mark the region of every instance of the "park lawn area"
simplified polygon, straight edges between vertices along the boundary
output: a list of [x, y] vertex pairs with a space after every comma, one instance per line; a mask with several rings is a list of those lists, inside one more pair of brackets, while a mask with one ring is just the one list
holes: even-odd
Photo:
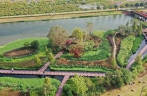
[[[7, 44], [4, 46], [0, 47], [0, 55], [3, 55], [4, 52], [11, 51], [11, 50], [19, 48], [25, 46], [23, 45], [25, 42], [29, 42], [30, 43], [35, 40], [38, 40], [39, 44], [39, 51], [36, 55], [38, 55], [40, 57], [44, 57], [45, 55], [45, 47], [47, 46], [48, 42], [48, 38], [27, 38], [25, 39], [17, 40], [13, 42], [11, 42]], [[6, 60], [3, 62], [19, 62], [31, 60], [36, 57], [35, 56], [35, 55], [32, 55], [24, 58], [14, 59], [9, 59], [8, 61]], [[2, 57], [0, 58], [1, 62], [3, 58], [4, 58], [6, 57]]]
[[[102, 96], [119, 96], [117, 95], [124, 96], [140, 96], [140, 93], [143, 86], [147, 85], [147, 79], [147, 74], [142, 77], [139, 77], [133, 81], [136, 83], [132, 85], [128, 85], [121, 87], [123, 88], [119, 88], [122, 90], [116, 89], [108, 91], [101, 95]], [[139, 83], [137, 82], [142, 81], [146, 82], [146, 83]], [[130, 90], [134, 90], [134, 92], [132, 91]], [[144, 88], [147, 89], [147, 87]]]
[[[29, 90], [33, 88], [38, 88], [43, 86], [44, 82], [44, 78], [30, 78], [32, 79], [26, 78], [20, 78], [6, 77], [1, 77], [0, 80], [0, 84], [1, 86], [0, 87], [2, 91], [3, 87], [13, 88], [11, 89], [13, 90], [22, 91], [22, 92], [26, 91], [27, 92]], [[51, 80], [51, 84], [56, 87], [56, 91], [57, 90], [60, 84], [60, 81], [59, 81], [55, 79], [50, 78]]]

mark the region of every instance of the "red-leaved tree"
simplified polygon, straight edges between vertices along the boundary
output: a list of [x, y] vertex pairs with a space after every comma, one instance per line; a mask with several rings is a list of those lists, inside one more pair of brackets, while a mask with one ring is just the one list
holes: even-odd
[[75, 58], [80, 58], [84, 53], [84, 46], [80, 44], [74, 44], [76, 45], [71, 45], [69, 51], [70, 54]]

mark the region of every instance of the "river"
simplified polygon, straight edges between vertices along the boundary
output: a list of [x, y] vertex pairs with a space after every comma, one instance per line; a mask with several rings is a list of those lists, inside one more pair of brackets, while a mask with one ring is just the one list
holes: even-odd
[[2, 46], [9, 42], [11, 42], [15, 40], [20, 39], [32, 37], [46, 37], [51, 27], [54, 26], [58, 25], [63, 27], [64, 28], [69, 32], [67, 33], [71, 33], [74, 28], [78, 27], [84, 30], [86, 29], [86, 23], [88, 22], [92, 22], [94, 26], [93, 30], [104, 30], [115, 29], [120, 25], [125, 25], [127, 21], [132, 19], [132, 17], [122, 14], [120, 15], [116, 15], [102, 16], [92, 17], [82, 18], [78, 18], [60, 19], [44, 21], [40, 21], [24, 22], [5, 23], [0, 24], [0, 46]]

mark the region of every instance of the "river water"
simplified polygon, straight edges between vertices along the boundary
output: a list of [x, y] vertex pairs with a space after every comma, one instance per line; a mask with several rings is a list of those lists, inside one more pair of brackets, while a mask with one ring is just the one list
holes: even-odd
[[132, 17], [121, 14], [123, 15], [117, 15], [101, 16], [93, 17], [81, 18], [77, 18], [61, 19], [45, 21], [41, 21], [25, 22], [20, 22], [8, 23], [4, 23], [0, 24], [0, 46], [2, 46], [7, 43], [19, 39], [27, 38], [32, 37], [46, 37], [51, 27], [54, 26], [58, 25], [61, 26], [69, 32], [67, 33], [71, 33], [74, 28], [78, 27], [84, 30], [86, 29], [86, 23], [88, 22], [92, 22], [94, 26], [94, 30], [104, 30], [115, 29], [120, 25], [125, 25], [127, 21], [132, 19]]

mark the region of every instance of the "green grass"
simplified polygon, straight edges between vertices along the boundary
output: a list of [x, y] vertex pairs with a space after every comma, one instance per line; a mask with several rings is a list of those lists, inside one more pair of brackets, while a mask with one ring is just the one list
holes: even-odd
[[[1, 77], [0, 79], [0, 83], [1, 87], [7, 87], [18, 90], [22, 91], [23, 90], [29, 90], [33, 88], [37, 88], [42, 87], [44, 82], [44, 78], [30, 78], [32, 79], [26, 78], [20, 78], [6, 77]], [[54, 85], [57, 89], [59, 87], [60, 83], [61, 82], [55, 79], [53, 79], [51, 78], [52, 85]]]
[[[145, 86], [145, 87], [146, 88], [143, 88], [147, 90], [147, 85], [146, 87], [145, 85], [147, 84], [147, 75], [144, 75], [146, 76], [136, 78], [133, 82], [135, 82], [135, 84], [131, 85], [127, 84], [129, 85], [126, 85], [119, 89], [116, 89], [110, 90], [101, 95], [102, 96], [119, 96], [117, 95], [124, 96], [140, 96], [141, 90], [143, 86]], [[137, 83], [140, 81], [145, 81], [145, 83]], [[135, 91], [130, 91], [133, 90]], [[146, 95], [142, 95], [145, 96], [146, 96]], [[144, 92], [142, 93], [144, 94]]]
[[104, 35], [106, 31], [102, 30], [95, 30], [94, 32], [93, 30], [93, 35], [97, 36], [98, 37], [103, 38]]
[[111, 55], [111, 47], [108, 41], [107, 40], [103, 40], [101, 44], [100, 44], [98, 48], [96, 48], [91, 51], [85, 52], [83, 56], [80, 58], [73, 58], [69, 53], [65, 54], [64, 54], [60, 57], [66, 58], [70, 60], [79, 61], [91, 61], [104, 60], [108, 59]]
[[66, 71], [78, 71], [82, 72], [80, 71], [93, 72], [100, 72], [105, 73], [112, 72], [112, 70], [110, 69], [105, 70], [101, 68], [66, 68], [68, 67], [64, 68], [60, 68], [50, 67], [51, 70]]
[[[36, 54], [40, 57], [44, 57], [45, 56], [45, 52], [43, 51], [45, 51], [45, 47], [46, 47], [48, 43], [48, 39], [46, 38], [25, 38], [27, 39], [23, 39], [12, 42], [9, 43], [4, 46], [0, 47], [0, 54], [4, 54], [2, 53], [15, 49], [22, 47], [24, 46], [22, 45], [26, 42], [30, 42], [30, 43], [35, 40], [38, 40], [39, 44], [39, 52]], [[19, 62], [31, 60], [36, 57], [34, 56], [36, 55], [31, 55], [33, 56], [24, 57], [26, 58], [13, 59], [6, 61], [9, 62]]]

